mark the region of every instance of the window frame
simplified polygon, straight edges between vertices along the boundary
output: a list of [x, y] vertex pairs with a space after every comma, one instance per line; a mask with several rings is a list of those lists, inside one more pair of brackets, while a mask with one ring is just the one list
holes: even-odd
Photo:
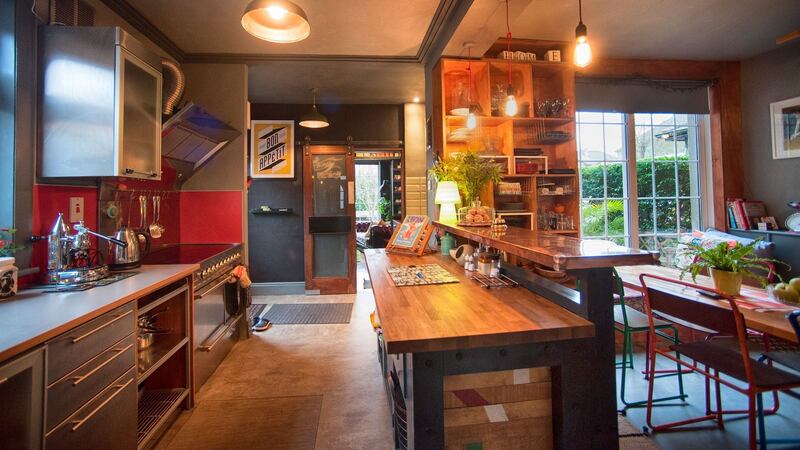
[[[623, 128], [625, 135], [622, 152], [627, 165], [623, 173], [623, 196], [626, 218], [625, 224], [626, 228], [625, 237], [627, 246], [639, 249], [639, 236], [653, 236], [655, 241], [659, 235], [674, 235], [679, 236], [686, 233], [681, 231], [681, 223], [676, 223], [676, 233], [659, 233], [656, 224], [652, 233], [639, 233], [639, 203], [636, 142], [636, 129], [635, 114], [626, 112], [623, 116]], [[697, 163], [697, 174], [699, 178], [697, 189], [698, 196], [682, 196], [679, 191], [677, 165], [675, 178], [676, 182], [676, 189], [674, 197], [668, 197], [680, 204], [680, 200], [687, 198], [696, 199], [698, 203], [698, 228], [702, 229], [707, 224], [713, 223], [714, 216], [713, 207], [713, 186], [710, 169], [711, 152], [709, 135], [710, 131], [709, 115], [695, 114], [697, 124], [689, 124], [697, 129], [697, 160], [689, 160]], [[579, 181], [580, 225], [583, 232], [583, 170], [584, 164], [601, 162], [602, 161], [583, 160], [579, 141], [578, 147]], [[580, 124], [602, 124], [605, 132], [605, 114], [602, 122], [580, 120], [580, 113], [609, 113], [609, 111], [578, 111], [576, 118], [576, 138], [580, 140]], [[608, 216], [606, 207], [604, 236], [580, 236], [584, 239], [619, 239], [620, 236], [608, 235]], [[604, 170], [604, 190], [605, 196], [601, 199], [586, 199], [608, 201], [607, 170]], [[665, 197], [657, 195], [653, 186], [652, 198], [654, 202]], [[602, 163], [606, 163], [606, 152], [604, 146], [604, 155]], [[655, 185], [655, 174], [653, 173], [653, 181]], [[605, 135], [602, 143], [606, 144]], [[675, 129], [680, 125], [674, 124]], [[612, 200], [619, 200], [615, 196]], [[647, 126], [653, 127], [652, 123]]]

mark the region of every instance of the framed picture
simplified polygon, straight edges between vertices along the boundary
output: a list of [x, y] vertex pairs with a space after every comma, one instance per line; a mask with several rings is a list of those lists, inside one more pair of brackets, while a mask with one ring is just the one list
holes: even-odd
[[386, 251], [406, 252], [413, 253], [420, 255], [427, 251], [427, 245], [433, 233], [433, 227], [428, 216], [422, 215], [407, 215], [399, 226], [395, 230], [386, 247]]
[[779, 159], [800, 157], [800, 97], [794, 98], [772, 103], [770, 105], [772, 136], [773, 159]]
[[253, 178], [295, 178], [294, 127], [294, 120], [252, 120], [251, 125], [250, 164], [250, 173]]

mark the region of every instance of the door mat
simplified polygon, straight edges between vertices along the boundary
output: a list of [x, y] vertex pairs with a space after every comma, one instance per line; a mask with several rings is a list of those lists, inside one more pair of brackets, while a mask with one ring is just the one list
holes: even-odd
[[660, 447], [652, 440], [641, 432], [641, 430], [635, 428], [626, 418], [619, 414], [618, 415], [618, 426], [619, 446], [620, 450], [658, 450]]
[[344, 324], [349, 323], [353, 307], [353, 303], [299, 303], [295, 304], [275, 304], [262, 316], [275, 325], [284, 324]]
[[281, 397], [252, 399], [218, 400], [207, 399], [197, 405], [186, 422], [167, 446], [171, 450], [262, 449], [279, 449], [314, 450], [323, 396], [315, 396]]
[[252, 304], [248, 309], [248, 315], [251, 323], [255, 323], [257, 318], [259, 318], [268, 305], [266, 304]]

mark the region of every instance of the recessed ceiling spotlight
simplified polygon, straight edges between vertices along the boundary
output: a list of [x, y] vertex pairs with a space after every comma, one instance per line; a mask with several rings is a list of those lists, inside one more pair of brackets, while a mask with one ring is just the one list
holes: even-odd
[[416, 96], [412, 98], [414, 103], [419, 103], [420, 101], [420, 97]]
[[294, 3], [288, 0], [253, 0], [246, 7], [241, 20], [242, 27], [253, 36], [266, 41], [278, 43], [291, 43], [300, 41], [310, 36], [310, 26], [305, 11]]

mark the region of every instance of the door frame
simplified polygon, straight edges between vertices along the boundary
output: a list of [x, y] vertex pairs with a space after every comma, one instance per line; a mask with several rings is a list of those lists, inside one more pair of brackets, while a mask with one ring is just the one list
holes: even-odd
[[[355, 153], [352, 145], [321, 145], [305, 144], [303, 148], [303, 193], [304, 215], [304, 265], [305, 287], [306, 291], [318, 290], [320, 294], [345, 294], [356, 293], [356, 265], [355, 216]], [[314, 277], [313, 273], [314, 255], [313, 237], [310, 231], [310, 218], [314, 215], [312, 167], [312, 156], [319, 155], [336, 155], [338, 154], [346, 156], [346, 211], [350, 219], [350, 229], [347, 233], [348, 255], [348, 264], [347, 277]]]

